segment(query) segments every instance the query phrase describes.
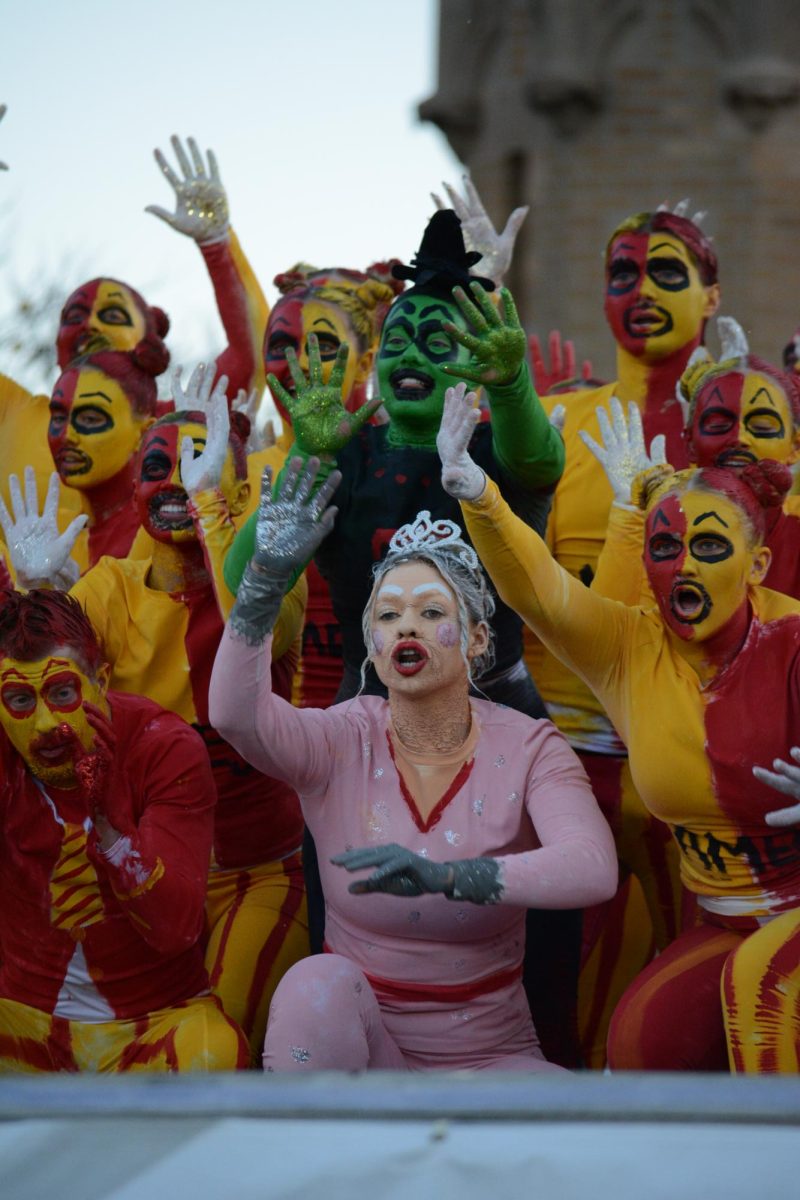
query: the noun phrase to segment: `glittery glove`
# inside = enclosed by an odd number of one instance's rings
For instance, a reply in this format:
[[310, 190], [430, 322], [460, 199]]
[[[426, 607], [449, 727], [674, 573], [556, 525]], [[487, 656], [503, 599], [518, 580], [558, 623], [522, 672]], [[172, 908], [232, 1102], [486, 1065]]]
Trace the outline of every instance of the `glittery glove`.
[[304, 567], [333, 526], [337, 510], [328, 504], [341, 479], [341, 472], [333, 471], [316, 493], [312, 494], [320, 463], [312, 457], [304, 467], [302, 459], [295, 458], [287, 465], [274, 498], [272, 494], [272, 471], [268, 466], [263, 473], [260, 499], [256, 517], [254, 556], [244, 572], [230, 618], [231, 629], [253, 646], [266, 640], [277, 619], [283, 597], [293, 576]]
[[445, 203], [437, 194], [431, 193], [438, 210], [451, 207], [460, 219], [466, 249], [481, 254], [480, 262], [476, 265], [482, 275], [489, 277], [498, 285], [503, 281], [510, 267], [515, 241], [520, 228], [529, 211], [529, 206], [517, 208], [510, 215], [501, 234], [497, 232], [488, 215], [477, 190], [468, 175], [462, 175], [463, 198], [447, 182], [442, 185], [450, 203]]
[[[206, 418], [206, 440], [202, 449], [198, 449], [190, 436], [182, 438], [180, 471], [182, 483], [188, 495], [192, 498], [199, 492], [219, 487], [229, 447], [230, 420], [226, 394], [228, 376], [221, 376], [211, 391], [215, 366], [200, 364], [194, 370], [180, 404], [182, 409], [185, 399], [187, 411], [203, 411]], [[173, 387], [180, 388], [179, 371], [173, 377]], [[176, 391], [176, 409], [178, 406], [178, 396]]]
[[176, 205], [174, 214], [156, 205], [147, 206], [145, 210], [160, 218], [177, 231], [191, 238], [200, 245], [225, 240], [229, 231], [229, 213], [227, 196], [219, 175], [216, 158], [212, 149], [207, 152], [207, 167], [194, 139], [189, 137], [187, 141], [191, 162], [179, 138], [173, 134], [171, 143], [184, 179], [179, 178], [159, 149], [154, 149], [154, 157], [164, 175], [175, 191]]
[[[789, 752], [794, 762], [789, 763], [781, 759], [774, 759], [772, 763], [773, 771], [755, 765], [752, 769], [753, 775], [762, 783], [788, 796], [795, 801], [800, 801], [800, 747], [792, 747]], [[787, 808], [769, 811], [765, 816], [766, 824], [775, 827], [784, 827], [800, 823], [800, 803], [796, 803]]]
[[612, 487], [615, 504], [629, 508], [633, 506], [631, 488], [634, 480], [640, 473], [653, 467], [666, 464], [664, 435], [658, 435], [652, 440], [649, 457], [645, 448], [641, 412], [634, 402], [629, 403], [627, 424], [620, 400], [614, 396], [610, 400], [611, 422], [602, 406], [595, 409], [603, 441], [602, 447], [584, 430], [579, 431], [581, 439], [602, 465]]
[[[538, 396], [547, 395], [556, 386], [573, 381], [577, 382], [577, 369], [574, 345], [570, 339], [563, 342], [559, 331], [551, 331], [548, 338], [549, 366], [545, 361], [538, 334], [530, 334], [528, 341], [534, 386]], [[585, 359], [581, 366], [580, 377], [584, 382], [592, 378], [592, 363]]]
[[458, 499], [473, 500], [482, 494], [485, 487], [485, 476], [483, 470], [473, 461], [468, 452], [468, 447], [474, 431], [480, 420], [480, 412], [476, 405], [475, 393], [467, 392], [464, 382], [446, 390], [440, 427], [437, 437], [437, 448], [442, 464], [442, 486], [448, 494]]
[[19, 587], [25, 589], [41, 586], [48, 586], [66, 590], [78, 579], [79, 568], [70, 555], [76, 540], [89, 518], [84, 514], [74, 518], [63, 533], [59, 533], [57, 521], [60, 489], [59, 476], [54, 472], [50, 478], [47, 495], [41, 517], [39, 513], [37, 484], [33, 467], [27, 466], [24, 473], [25, 489], [24, 499], [16, 474], [9, 477], [9, 488], [14, 517], [10, 516], [5, 504], [0, 497], [0, 521], [9, 555]]
[[294, 395], [287, 391], [271, 373], [268, 377], [268, 383], [273, 393], [282, 403], [290, 416], [298, 450], [305, 454], [331, 461], [342, 447], [360, 430], [380, 404], [380, 396], [367, 402], [354, 413], [347, 412], [342, 399], [342, 386], [346, 369], [349, 350], [347, 343], [340, 344], [328, 382], [324, 382], [323, 366], [316, 334], [308, 334], [309, 376], [304, 374], [291, 347], [286, 349], [286, 358], [295, 387]]
[[480, 284], [474, 281], [470, 285], [472, 301], [461, 287], [453, 289], [453, 297], [473, 332], [467, 332], [446, 321], [442, 323], [444, 329], [459, 343], [471, 351], [472, 359], [468, 365], [442, 364], [442, 371], [477, 384], [507, 384], [515, 379], [525, 359], [527, 348], [527, 339], [520, 323], [511, 293], [503, 287], [500, 292], [502, 313], [494, 304]]
[[[7, 106], [4, 104], [0, 104], [0, 120], [1, 122], [7, 110]], [[7, 163], [0, 161], [0, 170], [7, 170], [8, 168]]]
[[370, 877], [352, 883], [348, 890], [353, 894], [379, 892], [396, 896], [413, 897], [424, 894], [441, 893], [449, 899], [480, 904], [498, 903], [502, 892], [497, 861], [491, 858], [480, 858], [437, 863], [396, 844], [354, 849], [332, 857], [331, 862], [351, 872], [373, 867], [377, 868]]

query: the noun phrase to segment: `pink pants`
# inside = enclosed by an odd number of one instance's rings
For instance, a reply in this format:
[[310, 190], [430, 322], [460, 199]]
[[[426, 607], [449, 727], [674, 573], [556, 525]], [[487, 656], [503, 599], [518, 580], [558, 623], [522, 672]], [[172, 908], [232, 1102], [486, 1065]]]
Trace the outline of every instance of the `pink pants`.
[[321, 954], [297, 962], [283, 978], [272, 1000], [262, 1060], [266, 1071], [391, 1069], [404, 1071], [478, 1069], [522, 1070], [559, 1072], [563, 1069], [544, 1060], [530, 1017], [530, 1009], [519, 981], [467, 1002], [379, 1000], [362, 971], [341, 955]]

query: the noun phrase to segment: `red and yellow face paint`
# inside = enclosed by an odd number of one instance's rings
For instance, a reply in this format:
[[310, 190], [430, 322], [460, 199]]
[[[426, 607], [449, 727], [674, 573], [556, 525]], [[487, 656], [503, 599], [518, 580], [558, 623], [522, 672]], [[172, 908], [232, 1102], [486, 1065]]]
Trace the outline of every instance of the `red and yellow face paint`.
[[[184, 437], [191, 438], [196, 458], [203, 450], [208, 436], [206, 426], [197, 422], [158, 424], [149, 429], [142, 440], [136, 473], [135, 492], [141, 523], [156, 541], [177, 544], [195, 541], [197, 536], [188, 506], [189, 498], [183, 486], [180, 467], [181, 448]], [[219, 485], [232, 515], [242, 511], [241, 497], [247, 481], [237, 478], [233, 455], [229, 446]]]
[[713, 378], [699, 389], [688, 434], [691, 457], [700, 467], [717, 466], [732, 468], [743, 467], [763, 458], [770, 458], [782, 462], [792, 462], [798, 457], [798, 445], [791, 406], [786, 394], [776, 381], [761, 373], [732, 371]]
[[746, 608], [748, 585], [761, 582], [769, 561], [764, 562], [764, 551], [750, 549], [742, 511], [721, 493], [686, 491], [679, 495], [670, 493], [654, 502], [647, 515], [644, 560], [648, 576], [663, 618], [669, 629], [684, 641], [705, 641], [713, 637]]
[[680, 239], [668, 233], [625, 232], [616, 237], [609, 248], [606, 266], [605, 314], [618, 345], [633, 356], [659, 361], [685, 348], [700, 344], [704, 322], [716, 310], [718, 291], [716, 285], [704, 286], [689, 250]]
[[[286, 390], [294, 395], [295, 387], [286, 358], [286, 350], [291, 347], [296, 354], [301, 369], [308, 374], [307, 340], [309, 332], [316, 334], [323, 368], [323, 379], [327, 384], [340, 344], [345, 341], [350, 349], [342, 390], [342, 397], [346, 407], [356, 382], [365, 382], [372, 362], [372, 352], [359, 356], [357, 336], [347, 315], [338, 305], [315, 299], [287, 296], [279, 301], [272, 310], [269, 318], [264, 346], [265, 372], [274, 375]], [[290, 421], [289, 415], [281, 410], [280, 400], [272, 396], [284, 420]]]
[[48, 657], [29, 662], [6, 658], [0, 660], [0, 722], [10, 742], [24, 760], [32, 773], [46, 784], [62, 787], [75, 787], [74, 761], [75, 753], [74, 737], [87, 751], [93, 746], [95, 736], [82, 707], [87, 701], [105, 709], [104, 698], [107, 685], [107, 667], [102, 667], [95, 678], [89, 676], [81, 665], [67, 653], [56, 650]]
[[136, 451], [145, 419], [134, 413], [129, 399], [119, 383], [96, 368], [71, 368], [61, 374], [51, 397], [48, 442], [55, 466], [63, 482], [68, 486], [84, 491], [112, 479], [122, 471]]
[[76, 290], [67, 300], [62, 311], [57, 341], [58, 364], [65, 366], [80, 354], [86, 354], [106, 349], [131, 350], [142, 340], [146, 329], [145, 317], [129, 288], [115, 280], [100, 278]]

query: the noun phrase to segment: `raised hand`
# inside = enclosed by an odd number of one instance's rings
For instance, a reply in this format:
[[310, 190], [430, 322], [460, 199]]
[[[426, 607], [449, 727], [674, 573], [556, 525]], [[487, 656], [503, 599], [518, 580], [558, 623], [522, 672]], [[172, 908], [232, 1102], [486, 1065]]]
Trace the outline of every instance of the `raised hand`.
[[191, 162], [178, 135], [172, 135], [171, 142], [183, 179], [179, 177], [160, 150], [154, 149], [154, 156], [162, 172], [175, 191], [176, 209], [173, 214], [157, 205], [147, 206], [145, 210], [160, 218], [174, 229], [201, 244], [219, 241], [227, 237], [229, 229], [229, 212], [227, 195], [220, 178], [216, 158], [212, 150], [207, 150], [207, 166], [194, 138], [188, 137], [187, 144]]
[[474, 383], [488, 385], [509, 383], [515, 378], [524, 360], [527, 346], [526, 336], [519, 321], [514, 301], [509, 291], [503, 287], [500, 292], [502, 313], [494, 306], [486, 291], [474, 280], [470, 285], [471, 300], [463, 289], [458, 287], [453, 290], [453, 298], [473, 331], [467, 333], [450, 322], [443, 322], [443, 328], [457, 341], [471, 351], [472, 360], [468, 365], [443, 364], [441, 370]]
[[110, 717], [95, 705], [85, 700], [82, 706], [88, 723], [94, 732], [93, 744], [88, 750], [82, 745], [74, 731], [66, 724], [62, 729], [71, 735], [75, 751], [74, 768], [79, 788], [95, 827], [102, 849], [109, 849], [118, 838], [126, 822], [115, 810], [115, 799], [125, 793], [119, 778], [124, 774], [124, 768], [119, 759], [116, 736]]
[[290, 416], [297, 448], [305, 454], [329, 460], [360, 430], [380, 404], [380, 396], [368, 401], [353, 413], [347, 412], [341, 396], [349, 351], [348, 343], [340, 344], [328, 382], [325, 383], [317, 336], [309, 333], [308, 340], [309, 377], [303, 373], [292, 347], [286, 349], [286, 357], [295, 387], [295, 395], [285, 389], [273, 374], [268, 375], [268, 382], [273, 393], [282, 403]]
[[[531, 334], [528, 340], [534, 385], [537, 394], [541, 396], [546, 395], [556, 386], [577, 379], [576, 359], [573, 341], [569, 340], [562, 342], [560, 331], [551, 331], [548, 340], [549, 366], [545, 361], [544, 355], [538, 335]], [[586, 381], [592, 377], [592, 363], [585, 359], [581, 366], [580, 378]]]
[[793, 761], [789, 763], [781, 759], [774, 759], [772, 765], [773, 771], [755, 765], [752, 769], [753, 775], [762, 783], [788, 796], [798, 802], [788, 807], [770, 811], [765, 816], [766, 824], [775, 827], [783, 827], [800, 823], [800, 747], [792, 747], [789, 752]]
[[436, 194], [432, 192], [432, 198], [438, 209], [452, 208], [460, 219], [466, 248], [482, 255], [478, 266], [480, 271], [499, 285], [505, 278], [511, 263], [515, 241], [520, 228], [529, 211], [529, 206], [517, 208], [510, 215], [502, 233], [498, 233], [488, 215], [475, 186], [465, 173], [462, 177], [463, 197], [452, 187], [446, 183], [441, 184], [448, 198], [447, 204]]
[[631, 486], [635, 478], [642, 472], [654, 466], [666, 464], [664, 435], [657, 435], [651, 442], [649, 457], [645, 448], [641, 414], [635, 402], [629, 402], [627, 423], [620, 400], [614, 396], [610, 399], [611, 421], [602, 406], [595, 409], [604, 445], [599, 444], [584, 430], [580, 430], [580, 437], [602, 465], [610, 482], [614, 495], [614, 503], [625, 506], [632, 505]]
[[261, 398], [261, 394], [258, 388], [252, 389], [249, 394], [246, 389], [240, 388], [236, 398], [232, 401], [231, 409], [246, 416], [250, 424], [250, 432], [248, 436], [246, 449], [248, 454], [258, 453], [275, 445], [277, 440], [272, 419], [267, 420], [260, 429], [258, 425], [258, 414]]
[[331, 858], [331, 862], [351, 872], [371, 867], [378, 868], [368, 878], [356, 881], [349, 885], [348, 891], [353, 894], [380, 892], [398, 896], [412, 897], [428, 893], [443, 893], [453, 888], [454, 873], [451, 865], [432, 861], [397, 844], [380, 846], [349, 850]]
[[476, 405], [475, 393], [467, 391], [466, 384], [462, 382], [446, 390], [443, 411], [437, 439], [437, 448], [442, 464], [442, 486], [447, 493], [455, 498], [469, 500], [477, 498], [485, 488], [485, 474], [469, 456], [468, 447], [474, 431], [480, 420], [480, 412]]
[[[193, 372], [187, 388], [188, 393], [195, 386], [199, 410], [204, 412], [206, 419], [206, 441], [203, 449], [196, 457], [193, 439], [187, 435], [182, 439], [180, 469], [183, 486], [190, 498], [200, 492], [218, 487], [227, 456], [229, 443], [230, 423], [226, 392], [228, 376], [221, 376], [211, 392], [215, 366], [199, 364]], [[193, 412], [194, 406], [190, 396], [186, 409]], [[180, 381], [173, 378], [173, 386]]]
[[[1, 122], [7, 110], [7, 106], [4, 104], [0, 104], [0, 120]], [[0, 170], [8, 170], [8, 165], [4, 162], [0, 161]]]
[[[200, 362], [193, 368], [186, 386], [182, 382], [183, 367], [179, 365], [172, 370], [170, 380], [175, 412], [199, 412], [207, 416], [210, 406], [212, 389], [214, 389], [215, 365]], [[226, 388], [228, 381], [225, 377]]]
[[269, 467], [264, 470], [260, 499], [256, 517], [254, 563], [264, 571], [288, 577], [296, 570], [304, 566], [333, 527], [337, 510], [328, 506], [341, 478], [341, 472], [333, 471], [316, 493], [312, 494], [319, 468], [319, 461], [312, 458], [304, 466], [302, 458], [293, 458], [286, 467], [274, 496], [272, 492], [272, 471]]
[[244, 573], [230, 617], [232, 631], [251, 645], [260, 646], [275, 625], [284, 593], [294, 574], [305, 566], [333, 525], [337, 509], [328, 507], [332, 495], [341, 480], [341, 473], [334, 470], [316, 493], [312, 494], [320, 464], [318, 459], [310, 458], [304, 468], [303, 459], [295, 458], [286, 466], [274, 498], [272, 494], [272, 470], [267, 466], [262, 477], [261, 495], [255, 521], [254, 554]]
[[14, 517], [10, 515], [4, 501], [0, 497], [0, 523], [19, 587], [27, 589], [43, 585], [67, 589], [78, 579], [79, 567], [70, 557], [75, 541], [89, 519], [85, 513], [73, 519], [63, 533], [59, 533], [57, 519], [60, 490], [59, 476], [55, 472], [51, 474], [43, 512], [39, 514], [38, 494], [35, 473], [29, 465], [24, 472], [25, 493], [24, 498], [17, 475], [9, 476], [9, 489]]

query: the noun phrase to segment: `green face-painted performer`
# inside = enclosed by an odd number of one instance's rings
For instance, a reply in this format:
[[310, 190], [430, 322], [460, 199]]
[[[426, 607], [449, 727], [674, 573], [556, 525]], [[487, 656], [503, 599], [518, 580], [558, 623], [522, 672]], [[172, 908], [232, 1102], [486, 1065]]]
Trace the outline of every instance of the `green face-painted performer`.
[[[492, 420], [477, 426], [471, 449], [520, 516], [543, 532], [551, 491], [563, 468], [563, 446], [559, 434], [550, 426], [534, 392], [526, 360], [526, 340], [510, 294], [503, 288], [498, 309], [488, 294], [494, 283], [468, 274], [480, 255], [465, 251], [459, 218], [449, 209], [434, 214], [412, 266], [395, 268], [396, 275], [415, 284], [392, 304], [385, 321], [377, 362], [380, 397], [353, 414], [345, 411], [340, 390], [348, 352], [344, 345], [327, 385], [322, 382], [322, 368], [313, 338], [309, 338], [309, 377], [293, 366], [294, 396], [272, 379], [271, 384], [290, 414], [296, 442], [291, 455], [316, 456], [340, 469], [344, 477], [333, 501], [339, 510], [335, 527], [316, 555], [317, 564], [329, 583], [334, 609], [343, 631], [345, 673], [339, 700], [356, 693], [366, 654], [360, 620], [370, 591], [372, 564], [384, 555], [393, 532], [426, 508], [434, 519], [456, 517], [456, 506], [440, 486], [440, 464], [435, 445], [446, 389], [460, 380], [485, 387]], [[481, 690], [496, 700], [539, 717], [545, 713], [521, 660], [521, 624], [512, 612], [499, 602], [494, 622], [498, 656], [490, 674], [480, 679]], [[242, 529], [226, 564], [226, 579], [236, 589], [253, 549], [253, 521]], [[379, 402], [391, 418], [386, 426], [366, 424]], [[366, 692], [381, 691], [370, 667], [366, 672]]]

